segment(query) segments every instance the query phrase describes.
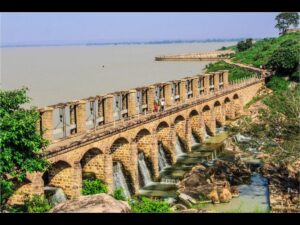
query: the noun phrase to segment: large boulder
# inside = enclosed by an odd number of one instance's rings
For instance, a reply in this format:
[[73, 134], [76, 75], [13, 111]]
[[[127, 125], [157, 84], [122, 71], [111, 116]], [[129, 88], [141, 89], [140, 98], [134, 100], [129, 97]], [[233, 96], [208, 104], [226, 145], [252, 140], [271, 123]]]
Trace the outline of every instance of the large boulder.
[[230, 191], [229, 192], [228, 188], [223, 188], [220, 194], [219, 195], [220, 202], [225, 203], [230, 202], [231, 198], [232, 200], [232, 195]]
[[130, 212], [130, 207], [127, 202], [114, 199], [113, 197], [107, 194], [103, 193], [94, 195], [86, 196], [81, 196], [76, 199], [67, 201], [59, 204], [54, 207], [54, 208], [50, 210], [50, 212], [57, 213], [79, 212], [80, 213], [123, 213]]

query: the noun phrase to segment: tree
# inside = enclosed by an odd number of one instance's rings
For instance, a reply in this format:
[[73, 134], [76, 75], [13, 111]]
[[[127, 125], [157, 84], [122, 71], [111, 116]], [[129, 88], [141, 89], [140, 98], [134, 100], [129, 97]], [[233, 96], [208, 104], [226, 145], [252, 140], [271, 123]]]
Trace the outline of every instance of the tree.
[[40, 156], [41, 149], [47, 146], [48, 141], [42, 138], [40, 134], [36, 131], [37, 127], [36, 125], [39, 119], [39, 114], [36, 108], [25, 109], [20, 106], [31, 101], [27, 96], [28, 88], [16, 89], [18, 90], [8, 91], [0, 90], [0, 149], [1, 149], [0, 156], [0, 169], [1, 201], [1, 208], [4, 207], [9, 197], [13, 194], [16, 183], [21, 183], [25, 180], [27, 172], [45, 171], [47, 167], [48, 163], [45, 159]]
[[242, 41], [238, 42], [237, 47], [238, 51], [241, 52], [246, 50], [250, 48], [250, 46], [251, 48], [253, 44], [252, 42], [252, 38], [249, 38], [244, 41]]
[[299, 23], [299, 14], [297, 13], [291, 13], [285, 12], [277, 15], [275, 19], [276, 19], [277, 23], [275, 26], [275, 28], [278, 28], [280, 32], [280, 34], [282, 34], [286, 33], [287, 29], [292, 25], [295, 27], [297, 27]]
[[270, 58], [268, 62], [268, 66], [273, 68], [276, 72], [276, 73], [284, 75], [288, 75], [290, 76], [296, 71], [299, 64], [300, 56], [299, 57], [300, 53], [299, 45], [296, 41], [288, 40], [280, 44], [279, 48], [274, 51]]

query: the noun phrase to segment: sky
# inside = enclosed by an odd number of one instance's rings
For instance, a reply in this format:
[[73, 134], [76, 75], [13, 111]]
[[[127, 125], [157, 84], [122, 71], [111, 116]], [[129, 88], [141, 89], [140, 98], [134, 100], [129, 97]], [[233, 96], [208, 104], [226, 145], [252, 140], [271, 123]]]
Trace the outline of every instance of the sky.
[[245, 38], [249, 37], [256, 38], [273, 37], [278, 35], [278, 31], [274, 28], [275, 24], [275, 16], [279, 13], [173, 13], [103, 13], [97, 13], [0, 13], [1, 32], [0, 35], [0, 45], [23, 44], [58, 43], [78, 43], [90, 41], [105, 42], [140, 41], [172, 40], [219, 39], [240, 38]]

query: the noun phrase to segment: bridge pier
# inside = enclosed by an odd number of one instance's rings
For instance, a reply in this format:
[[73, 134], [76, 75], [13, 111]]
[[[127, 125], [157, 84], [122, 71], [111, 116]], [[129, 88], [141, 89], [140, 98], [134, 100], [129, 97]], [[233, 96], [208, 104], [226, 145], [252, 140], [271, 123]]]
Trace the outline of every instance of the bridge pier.
[[113, 181], [113, 162], [112, 155], [108, 153], [108, 151], [107, 150], [104, 156], [104, 183], [107, 185], [108, 189], [108, 193], [111, 194], [112, 194], [114, 190]]

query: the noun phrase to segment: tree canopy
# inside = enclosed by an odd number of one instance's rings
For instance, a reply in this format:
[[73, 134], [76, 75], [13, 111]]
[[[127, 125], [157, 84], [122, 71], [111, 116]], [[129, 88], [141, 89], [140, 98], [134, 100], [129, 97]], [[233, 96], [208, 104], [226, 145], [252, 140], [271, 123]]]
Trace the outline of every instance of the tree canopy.
[[44, 171], [48, 165], [47, 161], [40, 156], [41, 149], [47, 146], [48, 141], [42, 138], [40, 134], [37, 131], [37, 123], [39, 120], [39, 113], [35, 108], [25, 109], [21, 105], [31, 102], [27, 95], [28, 88], [26, 88], [9, 91], [0, 90], [0, 149], [1, 149], [0, 156], [0, 174], [1, 196], [1, 208], [5, 205], [8, 199], [13, 193], [15, 184], [23, 182], [25, 180], [27, 172]]
[[278, 28], [280, 32], [280, 34], [282, 34], [286, 33], [287, 29], [292, 25], [295, 27], [297, 27], [299, 23], [299, 14], [297, 12], [293, 13], [284, 12], [279, 14], [278, 14], [275, 19], [276, 19], [277, 23], [275, 26], [275, 28]]

